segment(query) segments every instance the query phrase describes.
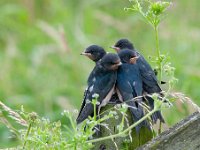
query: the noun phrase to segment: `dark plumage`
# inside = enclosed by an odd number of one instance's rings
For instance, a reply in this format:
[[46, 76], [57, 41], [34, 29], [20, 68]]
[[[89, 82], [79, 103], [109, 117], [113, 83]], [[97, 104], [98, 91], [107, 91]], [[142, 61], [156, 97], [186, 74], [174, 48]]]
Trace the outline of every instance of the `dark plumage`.
[[[130, 110], [132, 115], [135, 122], [139, 120], [144, 116], [143, 107], [141, 106], [142, 98], [142, 94], [143, 90], [142, 85], [142, 80], [139, 69], [138, 65], [134, 64], [135, 62], [136, 55], [134, 51], [128, 50], [123, 50], [125, 51], [120, 51], [118, 54], [121, 60], [122, 64], [119, 68], [118, 71], [117, 82], [116, 86], [118, 91], [119, 97], [121, 97], [123, 101], [125, 101], [129, 106], [129, 110]], [[143, 125], [144, 126], [150, 129], [150, 127], [149, 123], [145, 120], [137, 126], [136, 125], [136, 130], [138, 134], [140, 129]], [[133, 97], [134, 99], [135, 97], [139, 97], [137, 99], [133, 101]]]
[[[88, 47], [87, 47], [85, 51], [81, 53], [81, 55], [85, 55], [86, 56], [90, 59], [94, 61], [96, 64], [101, 58], [102, 60], [102, 57], [106, 55], [106, 51], [101, 47], [97, 45], [92, 45]], [[117, 93], [113, 94], [111, 99], [109, 103], [120, 103], [120, 100], [119, 102], [117, 95], [115, 94]], [[92, 81], [93, 77], [94, 76], [96, 71], [95, 70], [97, 69], [93, 69], [93, 70], [90, 74], [87, 81], [88, 82], [88, 86]]]
[[95, 62], [98, 62], [105, 54], [106, 56], [106, 51], [101, 47], [97, 45], [92, 45], [88, 47], [87, 47], [85, 51], [80, 54], [83, 55], [84, 55], [88, 57]]
[[[92, 60], [96, 63], [106, 55], [106, 51], [101, 47], [97, 45], [92, 45], [88, 47], [87, 47], [85, 51], [80, 54], [88, 57], [88, 58]], [[89, 85], [91, 81], [92, 82], [93, 77], [95, 73], [95, 69], [96, 71], [95, 66], [92, 72], [91, 72], [89, 76], [87, 81], [88, 83]]]
[[97, 107], [98, 111], [99, 111], [101, 107], [106, 105], [110, 99], [113, 93], [117, 77], [117, 70], [119, 66], [120, 64], [121, 66], [120, 57], [119, 59], [118, 55], [109, 53], [110, 54], [106, 54], [102, 59], [97, 62], [95, 67], [92, 72], [93, 74], [92, 79], [91, 77], [89, 83], [88, 81], [88, 86], [85, 92], [83, 102], [78, 116], [76, 121], [77, 121], [78, 124], [85, 120], [88, 116], [93, 116], [94, 110], [93, 111], [94, 108], [91, 102], [95, 93], [99, 95], [98, 99], [97, 99], [100, 104], [101, 105], [97, 105]]
[[[132, 50], [136, 53], [139, 58], [137, 60], [137, 66], [138, 66], [142, 81], [143, 85], [142, 84], [143, 90], [143, 92], [148, 94], [159, 93], [159, 95], [162, 91], [159, 85], [155, 74], [153, 70], [150, 65], [140, 53], [135, 50], [133, 44], [127, 39], [121, 39], [112, 47], [118, 52], [122, 50], [128, 49]], [[156, 111], [152, 116], [152, 120], [155, 124], [158, 119], [162, 122], [164, 122], [164, 120], [162, 116], [160, 111]], [[154, 107], [154, 100], [150, 97], [147, 96], [146, 98], [148, 101], [150, 108], [153, 109]]]
[[134, 49], [134, 45], [127, 39], [121, 39], [117, 41], [114, 46], [111, 47], [113, 48], [118, 52], [123, 49], [128, 49], [133, 50]]

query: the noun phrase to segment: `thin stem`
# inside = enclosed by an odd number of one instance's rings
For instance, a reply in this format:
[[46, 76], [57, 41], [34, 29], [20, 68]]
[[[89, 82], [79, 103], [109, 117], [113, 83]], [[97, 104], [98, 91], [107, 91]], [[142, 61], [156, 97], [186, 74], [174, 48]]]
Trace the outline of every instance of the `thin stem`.
[[123, 113], [122, 120], [122, 122], [121, 122], [124, 127], [125, 114], [126, 113]]
[[156, 25], [154, 28], [155, 32], [156, 46], [156, 50], [158, 58], [160, 55], [159, 45], [158, 32], [158, 27]]
[[148, 113], [148, 114], [143, 117], [138, 121], [132, 125], [128, 127], [128, 128], [121, 132], [117, 134], [112, 135], [100, 138], [92, 140], [86, 141], [88, 143], [92, 143], [102, 141], [104, 140], [111, 139], [122, 136], [123, 135], [132, 129], [146, 119], [150, 116], [155, 112], [158, 110], [156, 109], [153, 110]]
[[[158, 27], [156, 24], [154, 28], [155, 33], [156, 47], [157, 56], [158, 60], [159, 69], [158, 70], [158, 80], [160, 84], [162, 80], [162, 61], [161, 63], [162, 59], [161, 61], [160, 56], [159, 41], [158, 32]], [[158, 134], [160, 134], [162, 130], [162, 123], [160, 120], [159, 125]]]
[[94, 119], [96, 122], [96, 102], [92, 105], [94, 105]]
[[162, 123], [163, 122], [159, 121], [159, 125], [158, 134], [161, 134], [162, 130]]
[[24, 149], [27, 142], [27, 138], [29, 134], [30, 130], [32, 126], [32, 122], [31, 122], [28, 127], [28, 129], [25, 136], [25, 140], [23, 145], [23, 149]]
[[161, 63], [162, 60], [160, 58], [160, 52], [159, 43], [158, 30], [158, 26], [156, 25], [154, 25], [155, 37], [156, 46], [156, 50], [158, 61], [159, 68], [158, 73], [158, 79], [161, 83], [162, 77], [162, 61]]
[[69, 115], [69, 119], [71, 124], [74, 131], [76, 131], [76, 128], [73, 120], [71, 115]]
[[[138, 98], [143, 98], [145, 96], [143, 95], [144, 96], [139, 96], [132, 98], [132, 99], [125, 102], [119, 103], [121, 104], [128, 103], [126, 102], [135, 101], [133, 102], [138, 101]], [[100, 113], [100, 115], [101, 115], [107, 112], [113, 110], [111, 109], [115, 109], [118, 110], [116, 108], [112, 107], [107, 110]]]

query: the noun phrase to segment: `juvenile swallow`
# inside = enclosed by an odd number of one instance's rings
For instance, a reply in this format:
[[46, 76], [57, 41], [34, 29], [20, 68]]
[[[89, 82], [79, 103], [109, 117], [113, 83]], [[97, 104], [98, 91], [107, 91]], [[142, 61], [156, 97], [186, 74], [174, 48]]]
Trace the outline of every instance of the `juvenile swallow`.
[[88, 47], [87, 47], [85, 51], [81, 53], [81, 55], [85, 55], [86, 56], [90, 59], [94, 61], [96, 63], [97, 62], [106, 55], [106, 51], [101, 47], [97, 45], [92, 45]]
[[[135, 122], [141, 119], [144, 115], [142, 104], [142, 95], [143, 93], [142, 80], [138, 65], [136, 64], [135, 64], [138, 57], [136, 57], [136, 53], [134, 51], [130, 50], [122, 50], [124, 51], [120, 51], [118, 54], [121, 60], [122, 64], [119, 68], [118, 71], [117, 79], [116, 88], [118, 92], [118, 97], [121, 98], [122, 101], [126, 102], [128, 105], [132, 115], [133, 119]], [[149, 123], [145, 120], [137, 126], [136, 127], [136, 132], [139, 133], [139, 131], [142, 126], [144, 126], [150, 129], [150, 127]]]
[[78, 116], [76, 120], [78, 124], [85, 120], [89, 116], [93, 116], [94, 111], [94, 107], [92, 103], [91, 102], [95, 95], [97, 94], [98, 96], [97, 100], [99, 104], [96, 108], [97, 108], [97, 112], [99, 112], [101, 107], [105, 106], [109, 101], [112, 95], [114, 90], [117, 77], [117, 70], [121, 63], [119, 56], [116, 54], [108, 53], [101, 59], [97, 62], [95, 67], [93, 71], [91, 72], [94, 72], [93, 76], [94, 77], [90, 79], [91, 81], [92, 82], [88, 82], [88, 86], [85, 92], [82, 105]]
[[[90, 59], [96, 63], [106, 55], [106, 52], [103, 47], [96, 45], [90, 45], [90, 46], [86, 48], [84, 52], [83, 52], [80, 54], [86, 56]], [[116, 94], [117, 93], [113, 94], [111, 99], [109, 103], [120, 103], [120, 102]], [[93, 69], [93, 70], [90, 74], [87, 81], [89, 85], [92, 82], [93, 78], [94, 74], [95, 76], [96, 69]]]
[[[103, 47], [96, 45], [91, 45], [85, 49], [85, 51], [80, 54], [86, 56], [87, 56], [87, 57], [96, 63], [106, 55], [106, 52]], [[92, 82], [93, 77], [95, 73], [96, 69], [95, 70], [96, 64], [93, 70], [90, 74], [87, 81], [88, 83], [89, 85], [91, 81]]]
[[[114, 48], [118, 54], [121, 50], [123, 50], [128, 49], [134, 51], [136, 54], [138, 58], [137, 61], [137, 66], [138, 66], [142, 81], [143, 85], [142, 84], [143, 92], [144, 93], [150, 94], [157, 93], [161, 95], [162, 91], [159, 85], [155, 74], [153, 70], [150, 65], [140, 53], [136, 51], [133, 44], [127, 39], [120, 39], [120, 40], [116, 42], [116, 44], [111, 48]], [[156, 123], [158, 119], [162, 122], [164, 123], [165, 122], [160, 111], [157, 111], [152, 115], [152, 119], [153, 123]], [[147, 96], [146, 98], [150, 106], [151, 110], [154, 109], [154, 100], [150, 97]]]

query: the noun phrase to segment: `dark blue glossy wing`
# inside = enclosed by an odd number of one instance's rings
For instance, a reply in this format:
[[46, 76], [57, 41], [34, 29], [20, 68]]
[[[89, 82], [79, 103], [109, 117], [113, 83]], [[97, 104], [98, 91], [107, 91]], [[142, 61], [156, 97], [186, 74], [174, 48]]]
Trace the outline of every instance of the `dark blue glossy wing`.
[[[84, 98], [85, 103], [84, 101], [83, 105], [84, 105], [81, 110], [78, 117], [77, 118], [77, 123], [79, 123], [86, 119], [88, 116], [92, 116], [93, 115], [94, 107], [91, 103], [92, 99], [94, 98], [94, 94], [98, 94], [99, 96], [97, 101], [101, 103], [102, 101], [107, 95], [113, 87], [116, 81], [117, 74], [115, 73], [117, 72], [111, 72], [109, 73], [104, 73], [93, 76], [95, 77], [95, 81], [93, 82], [92, 83], [88, 88]], [[98, 110], [98, 105], [97, 108]]]
[[87, 99], [89, 92], [90, 94], [89, 89], [91, 86], [89, 86], [89, 88], [88, 86], [84, 92], [84, 96], [81, 106], [78, 116], [76, 120], [77, 124], [81, 123], [81, 122], [87, 118], [88, 116], [92, 115], [93, 111], [93, 109], [94, 109], [92, 104], [91, 103], [87, 103]]
[[[138, 53], [139, 57], [137, 61], [137, 64], [139, 68], [141, 75], [143, 84], [143, 88], [145, 92], [149, 94], [156, 93], [160, 93], [162, 91], [159, 85], [155, 74], [149, 63], [147, 62], [143, 56]], [[154, 123], [156, 123], [156, 122], [159, 118], [161, 122], [165, 122], [160, 111], [156, 111], [151, 117]], [[151, 109], [152, 111], [154, 108], [154, 100], [150, 97], [147, 96], [146, 98], [148, 102]]]
[[[117, 83], [117, 87], [123, 99], [129, 107], [129, 111], [130, 110], [133, 117], [134, 121], [137, 121], [141, 119], [144, 115], [143, 109], [141, 105], [142, 99], [143, 98], [138, 98], [137, 101], [133, 101], [133, 97], [134, 98], [138, 96], [142, 96], [142, 90], [143, 92], [142, 86], [142, 82], [139, 71], [139, 70], [137, 66], [138, 65], [124, 64], [119, 68], [118, 72]], [[139, 124], [136, 128], [137, 133], [139, 133], [140, 128], [143, 126], [145, 126], [149, 128], [150, 130], [150, 127], [147, 121], [143, 121], [143, 122]]]
[[[156, 111], [151, 117], [151, 118], [154, 124], [155, 123], [156, 123], [158, 119], [162, 122], [165, 123], [165, 121], [161, 113], [161, 111]], [[147, 100], [148, 104], [149, 105], [151, 110], [155, 109], [154, 108], [154, 101], [151, 97], [147, 96], [144, 98]]]
[[146, 92], [150, 94], [151, 93], [156, 93], [161, 92], [161, 88], [159, 87], [157, 79], [155, 74], [149, 63], [147, 62], [143, 56], [138, 53], [136, 53], [140, 56], [139, 57], [137, 61], [137, 64], [139, 68], [141, 75], [143, 83], [144, 84], [143, 87]]
[[[86, 105], [86, 101], [88, 97], [89, 93], [90, 95], [89, 89], [91, 89], [93, 85], [96, 80], [95, 75], [96, 75], [98, 70], [98, 66], [96, 65], [93, 69], [89, 76], [87, 81], [88, 87], [85, 89], [83, 98], [80, 110], [79, 109], [79, 113], [77, 119], [77, 123], [83, 122], [79, 120], [83, 120], [81, 116], [79, 115], [84, 114], [90, 114], [93, 113], [88, 111], [87, 113], [82, 111], [84, 110], [83, 109]], [[85, 108], [85, 110], [87, 109], [91, 110], [92, 108], [92, 106], [90, 105], [86, 106], [91, 108]]]

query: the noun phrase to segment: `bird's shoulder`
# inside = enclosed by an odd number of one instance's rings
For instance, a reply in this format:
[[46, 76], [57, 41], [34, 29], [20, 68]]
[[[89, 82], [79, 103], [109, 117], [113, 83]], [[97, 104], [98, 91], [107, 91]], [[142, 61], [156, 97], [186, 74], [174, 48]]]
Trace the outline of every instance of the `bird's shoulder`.
[[146, 78], [150, 78], [148, 77], [152, 78], [149, 80], [156, 80], [157, 82], [157, 79], [155, 74], [151, 66], [148, 62], [144, 57], [145, 56], [141, 55], [138, 51], [137, 54], [139, 57], [137, 61], [137, 64], [141, 73], [142, 76]]
[[103, 68], [99, 62], [97, 62], [95, 66], [89, 75], [87, 82], [89, 84], [90, 84], [96, 81], [96, 78], [98, 78], [98, 76], [102, 76], [104, 73], [105, 72]]

